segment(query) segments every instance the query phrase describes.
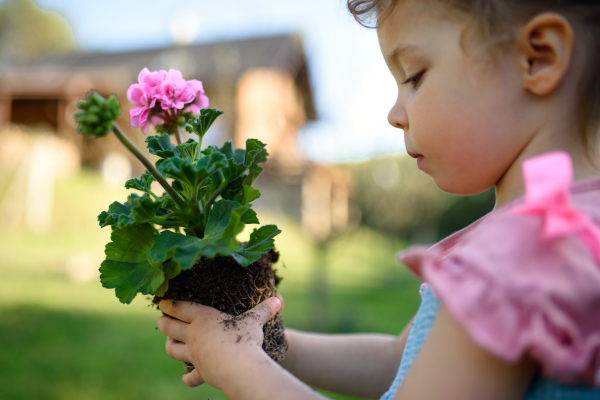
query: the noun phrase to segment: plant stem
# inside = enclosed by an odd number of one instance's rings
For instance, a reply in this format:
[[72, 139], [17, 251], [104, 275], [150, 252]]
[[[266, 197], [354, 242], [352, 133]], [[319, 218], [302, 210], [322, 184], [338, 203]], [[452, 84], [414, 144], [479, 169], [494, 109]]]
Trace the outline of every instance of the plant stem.
[[199, 135], [198, 136], [198, 145], [197, 145], [194, 157], [194, 162], [198, 161], [200, 158], [202, 142], [203, 137]]
[[187, 205], [168, 183], [162, 175], [158, 172], [154, 166], [133, 143], [124, 133], [116, 123], [113, 123], [113, 131], [115, 135], [124, 146], [145, 166], [148, 171], [154, 178], [165, 190], [178, 205], [182, 211], [189, 209]]
[[158, 196], [156, 196], [152, 191], [148, 191], [145, 193], [147, 193], [154, 197], [155, 200], [160, 200]]
[[177, 129], [175, 133], [176, 139], [178, 144], [182, 144], [182, 135], [181, 126], [179, 125], [177, 125]]
[[171, 218], [173, 217], [173, 213], [169, 213], [169, 214], [162, 216], [159, 217], [157, 216], [154, 217], [154, 221], [158, 220], [161, 221], [167, 221], [168, 223], [169, 218]]
[[161, 222], [154, 222], [158, 225], [160, 225], [164, 227], [183, 227], [183, 228], [187, 227], [185, 224], [173, 222], [163, 221]]
[[193, 194], [191, 200], [192, 207], [196, 214], [200, 214], [200, 211], [198, 207], [196, 207], [192, 206], [198, 203], [197, 196], [197, 190], [196, 193]]
[[225, 180], [222, 171], [218, 170], [221, 177], [222, 181], [221, 185], [219, 187], [213, 194], [209, 200], [207, 202], [202, 211], [202, 213], [206, 215], [207, 216], [211, 206], [214, 202], [217, 197], [225, 188], [229, 182]]

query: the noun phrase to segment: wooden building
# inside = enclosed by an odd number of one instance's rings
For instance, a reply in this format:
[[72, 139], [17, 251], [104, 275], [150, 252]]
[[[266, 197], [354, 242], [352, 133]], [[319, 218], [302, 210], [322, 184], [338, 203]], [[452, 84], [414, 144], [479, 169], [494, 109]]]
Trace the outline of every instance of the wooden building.
[[[309, 82], [308, 70], [300, 37], [292, 34], [244, 40], [172, 47], [119, 53], [85, 53], [46, 59], [31, 65], [15, 66], [0, 75], [0, 127], [9, 123], [31, 126], [41, 126], [77, 144], [83, 165], [95, 168], [108, 151], [117, 151], [113, 141], [99, 145], [77, 135], [72, 115], [76, 110], [76, 101], [91, 87], [106, 95], [116, 93], [121, 100], [124, 112], [118, 123], [124, 128], [129, 128], [128, 111], [131, 107], [126, 98], [126, 91], [130, 85], [137, 82], [137, 75], [142, 68], [156, 70], [173, 68], [182, 71], [185, 79], [197, 79], [203, 82], [212, 107], [224, 110], [226, 114], [219, 119], [215, 141], [234, 140], [236, 145], [243, 144], [246, 137], [258, 137], [268, 143], [274, 159], [281, 158], [291, 161], [294, 153], [293, 138], [306, 120], [316, 118]], [[134, 129], [127, 129], [127, 133], [138, 142], [144, 138], [138, 133], [131, 135]]]
[[14, 124], [32, 127], [60, 138], [75, 145], [82, 167], [98, 168], [107, 157], [116, 153], [128, 158], [134, 174], [139, 175], [144, 169], [111, 135], [100, 140], [89, 139], [77, 134], [73, 117], [77, 101], [92, 87], [106, 96], [113, 92], [120, 98], [123, 111], [118, 123], [139, 147], [145, 147], [144, 138], [140, 131], [129, 126], [128, 110], [132, 108], [126, 98], [126, 91], [131, 84], [136, 83], [139, 71], [145, 67], [152, 71], [173, 68], [181, 71], [184, 78], [201, 80], [212, 107], [225, 111], [205, 138], [205, 143], [221, 144], [227, 140], [233, 140], [236, 147], [243, 147], [247, 138], [257, 138], [265, 142], [270, 155], [264, 175], [257, 183], [263, 195], [256, 206], [293, 215], [302, 222], [306, 233], [320, 242], [347, 225], [350, 181], [329, 167], [317, 166], [301, 158], [296, 138], [305, 121], [317, 119], [309, 79], [309, 72], [300, 37], [295, 34], [117, 53], [84, 53], [45, 59], [30, 65], [16, 66], [0, 73], [0, 130]]

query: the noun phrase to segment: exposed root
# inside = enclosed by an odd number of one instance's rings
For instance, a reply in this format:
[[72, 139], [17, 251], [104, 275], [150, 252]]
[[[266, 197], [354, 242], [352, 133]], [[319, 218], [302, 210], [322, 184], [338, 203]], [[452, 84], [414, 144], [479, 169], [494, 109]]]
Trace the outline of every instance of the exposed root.
[[[268, 298], [276, 295], [276, 287], [281, 280], [270, 265], [278, 260], [279, 254], [272, 250], [262, 255], [258, 261], [245, 268], [240, 266], [230, 257], [219, 257], [204, 260], [190, 270], [184, 271], [169, 282], [169, 288], [162, 298], [155, 297], [153, 302], [157, 304], [163, 298], [177, 300], [190, 301], [213, 307], [232, 316], [232, 318], [223, 320], [224, 329], [239, 329], [240, 318], [236, 318]], [[287, 347], [287, 342], [284, 335], [284, 326], [279, 312], [275, 317], [266, 323], [263, 328], [264, 337], [263, 348], [268, 355], [277, 362], [282, 361]], [[188, 372], [194, 369], [193, 365], [186, 363], [186, 368]], [[238, 337], [237, 342], [241, 341], [243, 337]]]

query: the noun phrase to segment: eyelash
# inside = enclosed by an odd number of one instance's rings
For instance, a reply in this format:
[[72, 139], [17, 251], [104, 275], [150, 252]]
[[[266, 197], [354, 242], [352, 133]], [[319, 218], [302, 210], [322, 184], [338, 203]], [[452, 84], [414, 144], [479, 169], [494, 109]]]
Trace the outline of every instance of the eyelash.
[[415, 90], [421, 81], [422, 76], [424, 75], [425, 71], [423, 71], [401, 83], [404, 84], [402, 85], [407, 84], [413, 87]]

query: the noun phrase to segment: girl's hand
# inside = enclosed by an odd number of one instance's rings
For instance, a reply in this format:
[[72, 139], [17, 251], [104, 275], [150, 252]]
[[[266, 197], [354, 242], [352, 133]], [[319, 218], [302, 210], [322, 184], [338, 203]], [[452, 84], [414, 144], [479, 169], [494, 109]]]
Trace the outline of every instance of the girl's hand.
[[258, 349], [262, 352], [263, 334], [262, 326], [282, 309], [283, 301], [279, 295], [262, 302], [254, 308], [239, 316], [233, 317], [213, 308], [190, 302], [182, 301], [162, 300], [159, 304], [160, 310], [169, 316], [161, 316], [158, 321], [158, 329], [167, 336], [166, 351], [171, 358], [179, 361], [192, 363], [196, 369], [183, 375], [182, 381], [189, 387], [194, 387], [206, 382], [218, 389], [221, 379], [227, 375], [228, 367]]

